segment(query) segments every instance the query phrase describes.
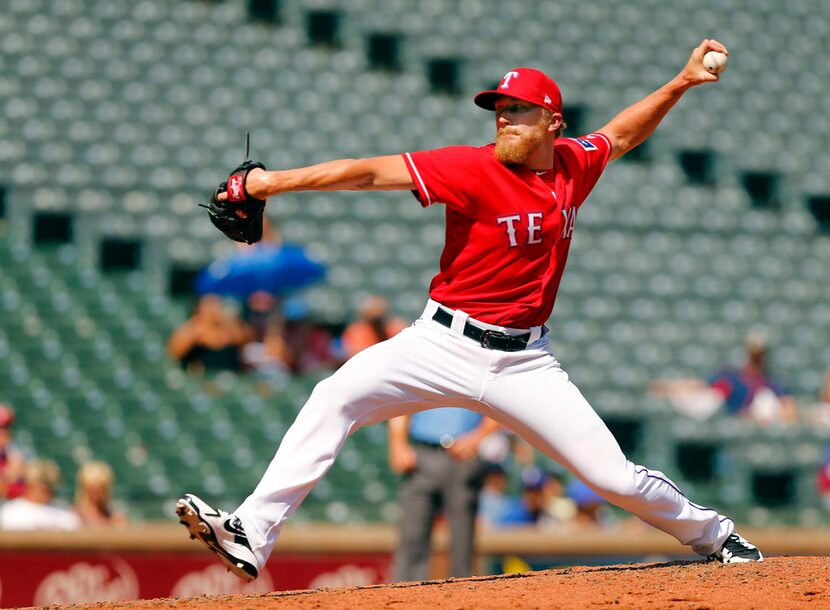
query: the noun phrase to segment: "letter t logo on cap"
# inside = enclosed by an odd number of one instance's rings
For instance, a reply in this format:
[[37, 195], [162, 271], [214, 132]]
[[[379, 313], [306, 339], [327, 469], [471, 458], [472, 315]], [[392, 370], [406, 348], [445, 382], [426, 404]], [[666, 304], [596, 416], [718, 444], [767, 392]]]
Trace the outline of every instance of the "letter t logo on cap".
[[509, 71], [503, 78], [502, 82], [500, 86], [501, 89], [507, 89], [509, 86], [509, 82], [512, 78], [516, 78], [520, 76], [519, 72], [513, 71]]

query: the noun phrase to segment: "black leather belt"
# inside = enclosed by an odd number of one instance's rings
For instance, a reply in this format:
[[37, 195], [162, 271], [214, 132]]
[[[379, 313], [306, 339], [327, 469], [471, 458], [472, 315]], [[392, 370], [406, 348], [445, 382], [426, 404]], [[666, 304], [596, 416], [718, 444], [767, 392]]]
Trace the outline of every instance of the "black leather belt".
[[[467, 321], [463, 329], [463, 334], [468, 337], [480, 343], [481, 346], [490, 349], [509, 352], [520, 351], [524, 350], [527, 346], [531, 333], [527, 333], [515, 336], [505, 333], [488, 329], [481, 328]], [[454, 315], [439, 307], [433, 315], [433, 320], [451, 329], [451, 327]]]

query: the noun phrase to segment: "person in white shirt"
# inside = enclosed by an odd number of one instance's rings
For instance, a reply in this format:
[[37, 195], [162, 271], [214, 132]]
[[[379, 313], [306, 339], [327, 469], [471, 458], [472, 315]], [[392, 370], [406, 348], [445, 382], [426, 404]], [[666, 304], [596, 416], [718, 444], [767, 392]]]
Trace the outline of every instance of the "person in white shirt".
[[67, 531], [79, 529], [82, 523], [79, 517], [73, 510], [54, 504], [54, 492], [60, 480], [60, 469], [52, 460], [34, 460], [26, 466], [24, 477], [25, 486], [23, 495], [0, 506], [0, 530], [16, 530], [20, 531], [33, 530], [50, 530]]

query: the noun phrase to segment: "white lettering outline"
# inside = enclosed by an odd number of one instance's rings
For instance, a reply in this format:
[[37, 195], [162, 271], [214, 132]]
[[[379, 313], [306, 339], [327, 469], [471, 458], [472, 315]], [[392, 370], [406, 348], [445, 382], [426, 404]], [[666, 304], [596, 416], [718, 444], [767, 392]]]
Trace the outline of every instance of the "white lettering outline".
[[421, 187], [427, 198], [427, 205], [432, 205], [432, 200], [430, 194], [426, 187], [424, 182], [419, 172], [417, 167], [411, 157], [410, 153], [406, 152], [405, 155], [413, 169], [416, 177]]
[[513, 223], [520, 221], [522, 217], [518, 214], [500, 217], [497, 218], [497, 224], [507, 223], [507, 227], [506, 229], [511, 247], [517, 247], [518, 243], [516, 237], [516, 229]]
[[[543, 228], [542, 224], [544, 216], [543, 212], [529, 212], [527, 215], [528, 245], [542, 244]], [[538, 225], [533, 222], [534, 218], [540, 221]], [[538, 231], [539, 237], [535, 237]]]
[[561, 235], [561, 239], [570, 239], [574, 231], [577, 213], [577, 207], [572, 207], [570, 208], [563, 208], [561, 212], [563, 216], [563, 229]]

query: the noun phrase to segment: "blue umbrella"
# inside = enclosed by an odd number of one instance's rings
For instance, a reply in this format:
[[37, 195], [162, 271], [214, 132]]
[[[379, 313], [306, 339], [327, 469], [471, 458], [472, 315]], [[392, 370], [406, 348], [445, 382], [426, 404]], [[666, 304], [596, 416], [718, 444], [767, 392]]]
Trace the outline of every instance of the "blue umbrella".
[[326, 270], [322, 263], [309, 257], [302, 247], [288, 244], [278, 245], [261, 243], [253, 247], [241, 250], [225, 258], [215, 261], [199, 273], [194, 284], [199, 294], [214, 293], [245, 299], [253, 292], [263, 291], [276, 295], [282, 295], [318, 282], [324, 278]]

